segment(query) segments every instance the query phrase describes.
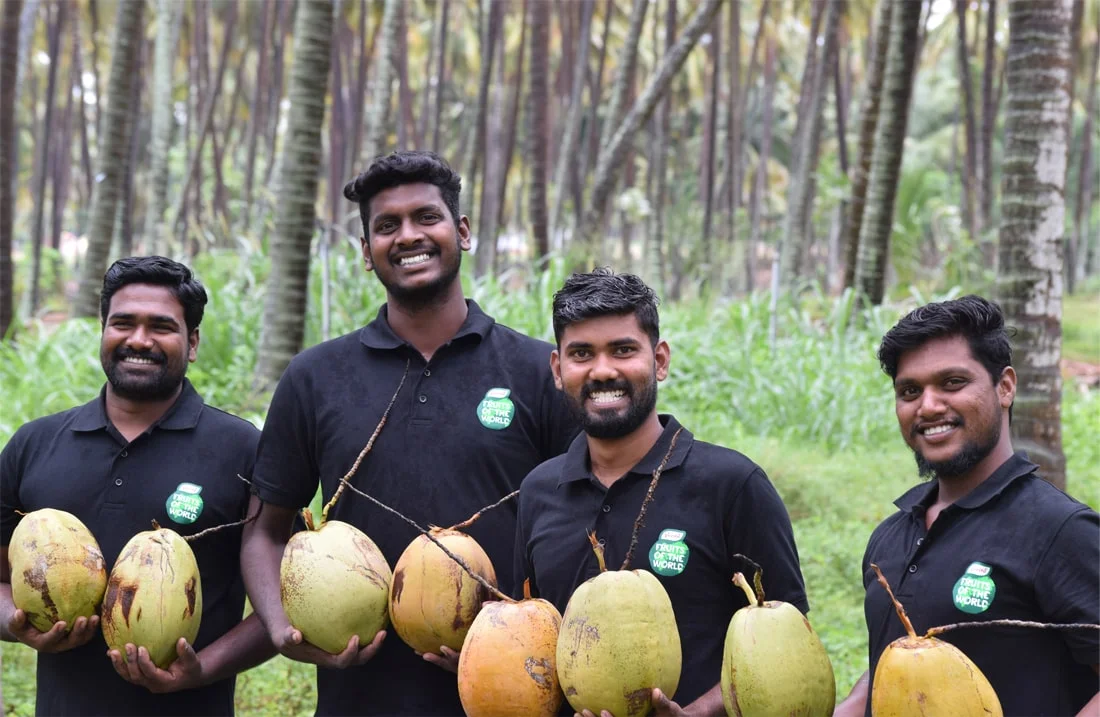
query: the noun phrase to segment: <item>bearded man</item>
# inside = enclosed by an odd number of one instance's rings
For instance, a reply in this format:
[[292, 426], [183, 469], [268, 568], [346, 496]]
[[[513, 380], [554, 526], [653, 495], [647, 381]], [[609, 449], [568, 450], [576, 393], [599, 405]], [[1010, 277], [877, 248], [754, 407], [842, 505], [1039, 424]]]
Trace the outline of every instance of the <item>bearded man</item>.
[[621, 565], [630, 547], [633, 527], [656, 469], [664, 463], [639, 536], [633, 568], [651, 571], [667, 590], [676, 618], [682, 652], [682, 670], [676, 695], [665, 695], [655, 688], [652, 698], [657, 715], [725, 715], [719, 685], [725, 633], [733, 613], [748, 602], [730, 578], [749, 567], [732, 556], [741, 553], [761, 564], [768, 598], [790, 602], [806, 613], [808, 605], [789, 517], [783, 503], [762, 469], [741, 453], [698, 440], [671, 415], [657, 414], [657, 384], [668, 377], [671, 349], [660, 337], [656, 294], [636, 276], [603, 269], [571, 276], [553, 298], [553, 321], [557, 347], [550, 357], [554, 380], [584, 431], [564, 454], [537, 466], [521, 484], [516, 544], [516, 576], [529, 578], [533, 595], [544, 598], [563, 612], [574, 589], [600, 571], [587, 534], [594, 531], [611, 567]]
[[[878, 526], [869, 541], [862, 564], [870, 666], [836, 714], [850, 716], [869, 715], [874, 670], [886, 646], [905, 633], [886, 592], [879, 584], [870, 564], [878, 564], [918, 631], [945, 624], [1008, 619], [1060, 623], [1100, 623], [1100, 521], [1096, 512], [1045, 482], [1023, 452], [1014, 452], [1010, 434], [1011, 411], [1017, 384], [1004, 318], [999, 306], [976, 295], [927, 305], [910, 312], [884, 336], [878, 355], [883, 371], [892, 379], [899, 430], [915, 457], [919, 473], [930, 482], [916, 486], [894, 501], [899, 510]], [[1006, 715], [1095, 715], [1100, 713], [1097, 666], [1100, 661], [1100, 640], [1095, 630], [1062, 631], [996, 627], [953, 631], [939, 636], [962, 650], [991, 682]]]

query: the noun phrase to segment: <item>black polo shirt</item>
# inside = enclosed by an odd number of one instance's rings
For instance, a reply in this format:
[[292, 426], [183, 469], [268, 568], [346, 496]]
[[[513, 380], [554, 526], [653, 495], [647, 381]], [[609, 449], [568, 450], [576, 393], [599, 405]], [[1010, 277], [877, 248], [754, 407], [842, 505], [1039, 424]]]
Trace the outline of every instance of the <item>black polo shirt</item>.
[[[423, 525], [452, 526], [518, 488], [523, 477], [538, 463], [563, 451], [577, 431], [548, 369], [551, 346], [496, 323], [470, 300], [467, 318], [454, 337], [436, 351], [429, 362], [391, 330], [384, 305], [375, 320], [358, 331], [308, 349], [293, 359], [276, 388], [260, 443], [255, 484], [261, 500], [296, 509], [310, 503], [319, 482], [327, 502], [370, 437], [399, 384], [407, 362], [410, 371], [377, 441], [350, 483]], [[455, 676], [421, 660], [391, 629], [380, 652], [365, 666], [343, 670], [318, 669], [318, 714], [462, 714]], [[329, 516], [356, 525], [374, 540], [392, 567], [417, 533], [412, 527], [347, 490]], [[486, 514], [468, 530], [490, 556], [503, 591], [511, 591], [516, 507], [514, 501]]]
[[[129, 444], [108, 420], [104, 403], [105, 390], [91, 403], [29, 422], [17, 431], [0, 455], [0, 540], [6, 546], [20, 517], [15, 513], [47, 508], [63, 509], [79, 518], [95, 536], [110, 569], [124, 544], [137, 533], [152, 529], [152, 520], [185, 536], [243, 518], [250, 490], [238, 476], [250, 477], [259, 431], [246, 421], [208, 406], [186, 379], [179, 399], [153, 426]], [[202, 688], [158, 695], [123, 680], [113, 669], [100, 631], [88, 644], [64, 653], [38, 655], [36, 711], [43, 715], [184, 715], [233, 713], [234, 678]], [[191, 544], [202, 577], [203, 615], [194, 648], [200, 650], [241, 622], [245, 593], [239, 570], [240, 527], [209, 535]]]
[[[685, 429], [680, 435], [658, 482], [630, 568], [651, 570], [667, 590], [673, 606], [682, 647], [682, 670], [675, 700], [684, 707], [719, 683], [726, 630], [733, 613], [747, 603], [743, 592], [732, 584], [733, 573], [751, 569], [731, 556], [741, 553], [762, 564], [767, 599], [788, 601], [806, 613], [808, 606], [790, 521], [782, 501], [762, 469], [741, 453], [697, 440]], [[530, 577], [533, 594], [551, 601], [562, 613], [576, 588], [600, 571], [586, 533], [593, 530], [604, 545], [608, 569], [619, 569], [625, 559], [635, 521], [652, 478], [680, 424], [672, 416], [660, 416], [664, 429], [658, 442], [632, 470], [607, 488], [591, 474], [586, 437], [582, 434], [575, 439], [567, 453], [540, 465], [525, 479], [521, 491], [516, 543], [516, 575]]]
[[[864, 558], [865, 613], [869, 634], [869, 662], [872, 676], [881, 653], [891, 641], [906, 634], [885, 591], [878, 583], [869, 563], [878, 564], [920, 635], [932, 627], [962, 622], [1010, 619], [1055, 623], [1100, 623], [1100, 523], [1097, 513], [1042, 480], [1023, 453], [1016, 453], [968, 495], [944, 509], [926, 532], [925, 513], [937, 498], [937, 483], [916, 485], [895, 502], [900, 510], [880, 524], [871, 536]], [[1005, 715], [1073, 715], [1097, 692], [1100, 679], [1090, 666], [1100, 662], [1100, 641], [1096, 631], [1060, 631], [1014, 628], [977, 628], [952, 631], [938, 636], [960, 648], [981, 670], [996, 691]]]

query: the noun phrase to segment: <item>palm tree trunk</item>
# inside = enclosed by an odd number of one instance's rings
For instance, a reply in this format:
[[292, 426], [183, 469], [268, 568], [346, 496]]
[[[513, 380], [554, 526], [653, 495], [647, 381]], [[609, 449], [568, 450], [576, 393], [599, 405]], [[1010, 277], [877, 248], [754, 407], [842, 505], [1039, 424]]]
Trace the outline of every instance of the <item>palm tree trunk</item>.
[[107, 89], [107, 107], [103, 114], [103, 131], [97, 163], [97, 175], [103, 178], [97, 183], [93, 197], [88, 235], [89, 242], [73, 307], [74, 316], [95, 317], [99, 315], [99, 295], [114, 229], [126, 155], [129, 149], [129, 107], [141, 34], [144, 0], [118, 0], [115, 22], [115, 31]]
[[998, 277], [995, 291], [1005, 311], [1007, 323], [1017, 328], [1013, 363], [1018, 379], [1012, 428], [1015, 448], [1027, 451], [1029, 458], [1041, 466], [1041, 476], [1060, 488], [1065, 488], [1065, 461], [1061, 441], [1061, 380], [1060, 376], [1065, 172], [1069, 143], [1066, 119], [1069, 97], [1071, 0], [1008, 0], [1009, 40], [1006, 61], [1007, 96]]
[[1094, 178], [1093, 163], [1093, 138], [1096, 116], [1097, 77], [1100, 70], [1100, 36], [1093, 45], [1085, 108], [1086, 118], [1082, 133], [1078, 179], [1076, 187], [1074, 206], [1073, 237], [1071, 244], [1071, 252], [1067, 260], [1071, 258], [1069, 275], [1074, 280], [1066, 285], [1071, 292], [1077, 280], [1084, 280], [1089, 262], [1090, 250], [1088, 223], [1090, 214], [1088, 210], [1091, 202]]
[[[167, 239], [164, 234], [163, 220], [169, 176], [168, 157], [175, 125], [173, 94], [174, 85], [173, 78], [182, 17], [182, 5], [174, 0], [159, 0], [157, 7], [158, 13], [151, 101], [152, 105], [151, 154], [147, 197], [146, 218], [144, 233], [147, 248], [150, 254], [160, 254], [165, 250]], [[257, 106], [253, 102], [253, 113]]]
[[723, 0], [705, 0], [699, 6], [674, 46], [662, 58], [641, 94], [622, 121], [608, 143], [602, 147], [597, 164], [591, 200], [577, 235], [583, 253], [589, 251], [593, 244], [592, 240], [603, 223], [610, 197], [618, 176], [618, 171], [629, 148], [629, 143], [640, 126], [646, 122], [661, 98], [666, 92], [688, 56], [719, 10]]
[[614, 0], [608, 0], [604, 18], [600, 49], [595, 73], [590, 76], [588, 109], [585, 124], [582, 146], [587, 148], [581, 152], [579, 165], [572, 165], [570, 182], [572, 189], [574, 224], [579, 224], [583, 216], [584, 190], [588, 180], [591, 158], [599, 153], [599, 120], [598, 115], [610, 35], [611, 20], [615, 13]]
[[619, 127], [619, 118], [623, 112], [629, 88], [633, 85], [633, 80], [637, 65], [638, 49], [649, 0], [634, 0], [628, 32], [617, 62], [618, 69], [612, 84], [610, 104], [600, 137], [599, 148], [601, 154], [608, 145]]
[[898, 182], [903, 156], [909, 109], [916, 66], [922, 3], [901, 1], [894, 6], [879, 117], [876, 130], [867, 193], [867, 203], [860, 234], [855, 285], [873, 305], [881, 304], [885, 291], [885, 271]]
[[843, 288], [853, 287], [854, 282], [864, 210], [876, 129], [878, 119], [889, 44], [892, 12], [895, 5], [894, 0], [878, 0], [872, 32], [872, 43], [868, 62], [867, 85], [861, 102], [860, 133], [857, 148], [857, 159], [851, 170], [850, 179], [852, 188], [848, 206], [848, 215], [843, 254], [844, 271]]
[[549, 3], [535, 0], [529, 6], [530, 42], [530, 84], [527, 107], [529, 155], [531, 176], [529, 191], [529, 211], [534, 242], [536, 263], [540, 262], [549, 254], [549, 240], [547, 206], [547, 180], [549, 141], [549, 119], [546, 110], [549, 97], [549, 54], [550, 8]]
[[440, 134], [441, 130], [444, 80], [446, 67], [449, 11], [449, 0], [441, 0], [439, 28], [439, 51], [436, 78], [435, 99], [433, 113], [432, 134], [432, 149], [437, 152], [442, 151]]
[[755, 180], [750, 193], [750, 235], [745, 257], [745, 280], [746, 292], [751, 293], [755, 288], [756, 265], [755, 256], [758, 248], [763, 239], [762, 220], [765, 200], [767, 196], [767, 169], [770, 157], [773, 130], [774, 102], [776, 82], [777, 47], [774, 35], [768, 34], [765, 54], [763, 107], [761, 119], [762, 135]]
[[39, 287], [41, 272], [41, 256], [45, 230], [46, 182], [50, 175], [49, 160], [52, 142], [56, 142], [59, 138], [50, 136], [50, 130], [53, 126], [56, 81], [58, 69], [61, 63], [60, 50], [64, 19], [67, 8], [62, 2], [53, 6], [47, 5], [49, 64], [44, 115], [40, 124], [43, 134], [39, 143], [36, 175], [37, 181], [34, 189], [35, 207], [34, 221], [31, 238], [33, 246], [32, 268], [29, 291], [30, 297], [30, 309], [32, 316], [36, 313], [39, 305], [40, 297]]
[[[500, 170], [497, 175], [493, 192], [495, 196], [494, 205], [496, 209], [495, 221], [486, 227], [483, 233], [492, 238], [492, 272], [496, 274], [497, 266], [496, 237], [500, 228], [505, 225], [506, 189], [509, 172], [513, 163], [523, 88], [524, 68], [526, 53], [527, 24], [526, 15], [529, 2], [524, 0], [520, 12], [520, 22], [521, 26], [519, 45], [516, 56], [516, 66], [512, 74], [511, 87], [507, 112], [508, 117]], [[519, 204], [523, 192], [519, 190], [516, 194], [515, 204]]]
[[14, 160], [16, 87], [19, 43], [19, 23], [23, 0], [7, 0], [0, 15], [0, 342], [6, 338], [13, 319], [13, 280], [12, 245], [14, 202], [14, 183], [17, 170]]
[[138, 150], [137, 141], [140, 120], [141, 100], [141, 87], [143, 83], [144, 49], [145, 42], [142, 35], [135, 65], [135, 80], [132, 84], [132, 94], [130, 100], [129, 133], [129, 146], [126, 155], [126, 161], [115, 226], [115, 235], [112, 241], [112, 257], [133, 256], [133, 188], [134, 174], [138, 166], [137, 159]]
[[[997, 0], [986, 0], [987, 4], [985, 47], [982, 83], [982, 123], [978, 154], [980, 158], [979, 174], [980, 178], [980, 189], [979, 194], [981, 202], [980, 213], [984, 226], [992, 225], [993, 189], [993, 167], [992, 150], [997, 108], [994, 96], [994, 76], [997, 63], [996, 54]], [[995, 258], [995, 244], [989, 242], [991, 251], [988, 257], [988, 265], [992, 266]]]
[[979, 242], [982, 225], [978, 212], [981, 205], [981, 197], [975, 198], [974, 193], [979, 186], [977, 179], [977, 150], [974, 102], [970, 76], [969, 55], [966, 38], [966, 14], [967, 0], [955, 0], [955, 12], [957, 20], [956, 45], [956, 53], [963, 106], [965, 151], [964, 156], [964, 174], [962, 183], [963, 197], [963, 217], [972, 241]]
[[700, 185], [702, 190], [703, 218], [701, 239], [703, 252], [704, 273], [703, 287], [709, 286], [712, 280], [717, 277], [717, 267], [713, 255], [711, 235], [713, 222], [715, 189], [715, 158], [717, 143], [717, 125], [719, 85], [721, 78], [720, 68], [722, 63], [721, 42], [721, 16], [717, 13], [711, 29], [711, 41], [707, 48], [710, 59], [710, 76], [704, 94], [703, 150], [700, 177]]
[[[470, 172], [464, 177], [471, 208], [475, 205], [477, 194], [485, 192], [487, 170], [487, 158], [483, 162], [487, 130], [489, 95], [494, 57], [502, 19], [503, 3], [499, 0], [485, 0], [488, 4], [487, 21], [484, 34], [482, 38], [481, 65], [479, 75], [479, 86], [474, 118], [474, 142]], [[475, 255], [475, 275], [481, 277], [488, 271], [491, 258], [490, 251], [480, 251], [485, 243], [491, 241], [486, 237], [478, 236], [478, 250]], [[479, 226], [483, 226], [483, 222], [479, 222]], [[478, 176], [479, 170], [482, 176]]]
[[[575, 165], [578, 155], [578, 143], [584, 107], [582, 102], [583, 90], [587, 74], [589, 50], [591, 46], [590, 37], [590, 26], [596, 0], [582, 0], [580, 31], [578, 37], [568, 112], [562, 139], [559, 146], [553, 181], [554, 199], [551, 214], [550, 232], [554, 234], [561, 234], [561, 214], [564, 200], [569, 188], [568, 168]], [[597, 104], [596, 98], [590, 98], [593, 105]]]
[[277, 381], [290, 360], [302, 347], [308, 296], [310, 246], [315, 227], [315, 207], [322, 154], [322, 132], [329, 78], [334, 9], [331, 0], [313, 0], [299, 4], [293, 35], [294, 42], [289, 91], [290, 110], [277, 189], [275, 229], [271, 242], [272, 267], [264, 303], [263, 325], [256, 371], [256, 384], [266, 387]]
[[362, 157], [364, 166], [369, 165], [379, 153], [383, 152], [387, 146], [388, 120], [392, 91], [392, 83], [396, 46], [395, 39], [399, 17], [401, 0], [386, 0], [383, 15], [377, 63], [374, 69], [370, 93], [370, 101], [366, 118], [366, 139]]

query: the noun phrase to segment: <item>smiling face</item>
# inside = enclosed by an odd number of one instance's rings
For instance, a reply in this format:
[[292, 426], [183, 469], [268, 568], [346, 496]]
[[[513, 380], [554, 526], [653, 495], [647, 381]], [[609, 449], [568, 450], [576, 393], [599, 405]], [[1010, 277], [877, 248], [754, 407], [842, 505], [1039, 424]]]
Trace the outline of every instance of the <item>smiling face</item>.
[[560, 347], [551, 354], [551, 366], [557, 387], [564, 392], [567, 403], [587, 434], [594, 438], [611, 439], [624, 437], [635, 431], [656, 412], [657, 382], [667, 378], [670, 353], [668, 344], [661, 340], [654, 349], [634, 314], [605, 316], [586, 320], [566, 326], [561, 336]]
[[457, 284], [462, 252], [470, 249], [469, 221], [464, 215], [454, 222], [437, 186], [427, 183], [414, 183], [393, 187], [380, 192], [370, 200], [369, 236], [360, 242], [367, 269], [374, 271], [392, 299], [402, 303], [418, 305], [431, 303], [453, 290]]
[[189, 334], [185, 324], [183, 306], [167, 287], [147, 284], [127, 284], [112, 295], [101, 338], [101, 363], [113, 393], [121, 398], [134, 401], [160, 401], [172, 397], [179, 389], [185, 375], [188, 363], [196, 359], [199, 336], [197, 328]]
[[985, 478], [1011, 454], [1007, 411], [1015, 396], [1016, 377], [1013, 368], [1006, 367], [996, 382], [991, 381], [988, 371], [973, 356], [965, 338], [961, 336], [934, 338], [915, 349], [906, 352], [899, 358], [895, 387], [896, 413], [903, 438], [913, 451], [922, 476], [942, 479]]

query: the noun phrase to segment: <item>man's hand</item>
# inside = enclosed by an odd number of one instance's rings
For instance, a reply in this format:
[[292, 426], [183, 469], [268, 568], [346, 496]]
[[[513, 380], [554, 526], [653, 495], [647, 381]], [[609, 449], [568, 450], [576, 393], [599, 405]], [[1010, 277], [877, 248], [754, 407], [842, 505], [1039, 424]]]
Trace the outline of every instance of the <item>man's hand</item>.
[[454, 650], [446, 646], [440, 646], [440, 654], [430, 653], [418, 653], [424, 660], [441, 668], [453, 674], [457, 674], [460, 655], [460, 652]]
[[48, 632], [41, 632], [30, 623], [22, 609], [16, 609], [7, 625], [7, 629], [11, 635], [21, 642], [42, 653], [60, 653], [83, 645], [91, 640], [99, 626], [99, 615], [93, 615], [89, 618], [79, 617], [75, 620], [71, 631], [66, 632], [66, 621], [60, 621], [54, 624]]
[[[658, 717], [686, 717], [687, 713], [675, 702], [669, 698], [658, 688], [654, 688], [652, 692], [651, 699], [654, 710], [652, 714]], [[574, 717], [596, 717], [592, 711], [584, 710], [579, 713], [575, 713]], [[608, 710], [601, 710], [599, 717], [614, 717]]]
[[180, 637], [176, 644], [177, 658], [166, 669], [161, 669], [154, 664], [145, 647], [135, 647], [131, 642], [125, 645], [125, 660], [118, 649], [109, 650], [108, 654], [117, 673], [127, 681], [143, 687], [156, 694], [169, 693], [201, 686], [204, 682], [201, 662], [194, 650], [184, 637]]
[[279, 653], [293, 660], [315, 664], [329, 669], [340, 669], [365, 664], [377, 653], [386, 635], [385, 631], [379, 631], [369, 645], [360, 649], [358, 636], [354, 635], [350, 638], [346, 649], [338, 655], [331, 654], [305, 641], [301, 632], [291, 626], [287, 626], [281, 634], [272, 636], [272, 640]]

